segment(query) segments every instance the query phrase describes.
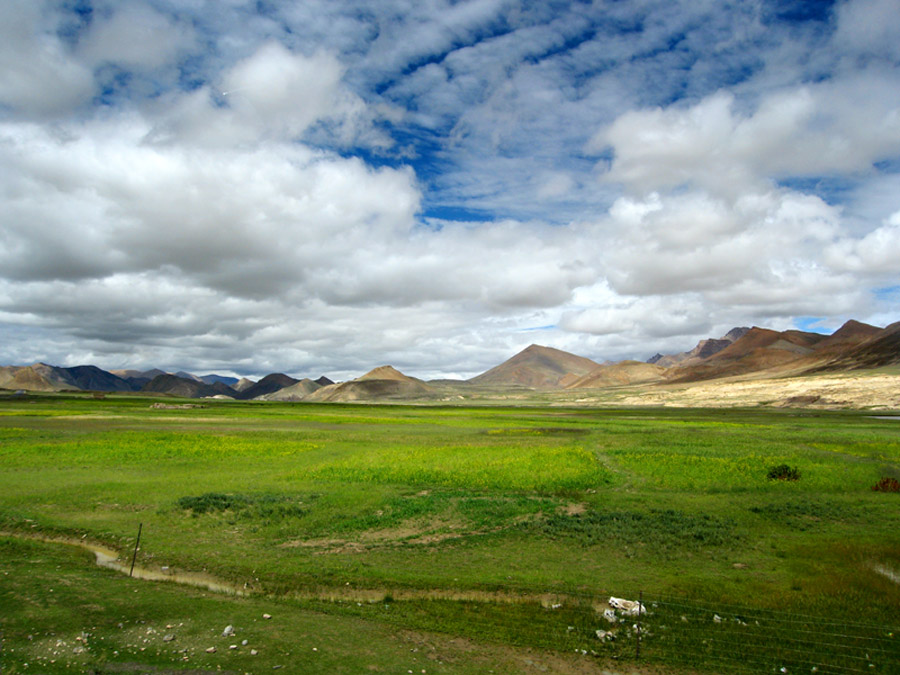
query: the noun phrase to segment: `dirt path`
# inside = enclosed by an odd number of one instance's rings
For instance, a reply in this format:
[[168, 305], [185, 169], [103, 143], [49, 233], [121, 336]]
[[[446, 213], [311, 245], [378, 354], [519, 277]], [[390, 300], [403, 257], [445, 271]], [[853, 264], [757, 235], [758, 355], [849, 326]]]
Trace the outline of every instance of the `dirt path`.
[[[442, 600], [484, 602], [503, 604], [539, 603], [546, 608], [570, 604], [581, 603], [582, 599], [559, 593], [539, 593], [453, 589], [420, 589], [360, 588], [349, 586], [337, 586], [324, 588], [295, 590], [281, 596], [286, 598], [304, 600], [349, 601], [372, 603], [381, 602], [388, 596], [396, 600]], [[205, 573], [169, 569], [165, 567], [153, 569], [135, 565], [133, 571], [130, 562], [122, 562], [120, 554], [112, 549], [85, 540], [5, 531], [0, 531], [0, 536], [18, 538], [77, 547], [94, 553], [96, 565], [139, 579], [176, 583], [206, 589], [214, 592], [237, 596], [268, 595], [262, 591], [258, 591], [225, 581]], [[593, 608], [600, 614], [609, 607], [608, 603], [597, 601]]]

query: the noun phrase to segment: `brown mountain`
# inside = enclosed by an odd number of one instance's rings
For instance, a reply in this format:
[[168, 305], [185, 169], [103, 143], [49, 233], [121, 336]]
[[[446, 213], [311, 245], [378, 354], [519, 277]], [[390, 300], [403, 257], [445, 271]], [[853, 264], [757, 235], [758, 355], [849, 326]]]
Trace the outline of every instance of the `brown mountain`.
[[322, 386], [307, 377], [292, 385], [283, 388], [271, 393], [259, 396], [256, 400], [279, 401], [299, 401], [304, 399], [305, 397], [321, 388]]
[[233, 394], [237, 399], [246, 400], [252, 399], [279, 391], [279, 390], [296, 384], [299, 380], [281, 373], [274, 373], [266, 376], [255, 384], [243, 390]]
[[535, 388], [560, 388], [564, 379], [568, 383], [572, 380], [566, 376], [571, 374], [580, 377], [588, 374], [600, 365], [592, 360], [553, 348], [533, 344], [501, 364], [469, 380], [473, 384], [509, 386], [523, 386]]
[[601, 365], [586, 375], [565, 386], [566, 389], [581, 388], [603, 388], [639, 384], [645, 384], [662, 381], [667, 368], [661, 366], [637, 361], [626, 360], [615, 364]]
[[900, 363], [900, 322], [896, 322], [855, 343], [851, 342], [847, 343], [845, 347], [833, 355], [824, 364], [811, 368], [809, 372], [839, 370], [850, 370], [881, 367]]
[[857, 345], [863, 342], [879, 333], [884, 329], [878, 327], [853, 320], [849, 320], [831, 335], [819, 342], [815, 347], [816, 351], [830, 350], [835, 348], [844, 349], [850, 346]]
[[109, 372], [92, 365], [85, 365], [62, 369], [66, 372], [70, 381], [75, 384], [78, 389], [90, 391], [133, 391], [135, 387], [128, 381]]
[[68, 385], [62, 385], [45, 377], [32, 366], [9, 366], [0, 370], [0, 387], [11, 390], [44, 391], [48, 392], [57, 391], [68, 388], [75, 388]]
[[355, 381], [378, 380], [390, 380], [408, 382], [416, 382], [417, 380], [402, 373], [391, 366], [385, 365], [376, 368], [357, 378]]
[[75, 390], [98, 391], [133, 391], [135, 386], [124, 379], [94, 366], [77, 366], [68, 368], [39, 363], [30, 366], [20, 367], [4, 367], [0, 373], [0, 387], [11, 389], [23, 389], [35, 391], [52, 391]]
[[236, 392], [225, 384], [219, 383], [211, 385], [192, 379], [182, 378], [172, 374], [164, 374], [155, 377], [140, 390], [143, 392], [158, 393], [188, 398], [203, 398], [218, 395], [226, 395], [234, 398]]
[[437, 395], [435, 389], [418, 379], [410, 377], [389, 366], [381, 366], [351, 381], [325, 386], [306, 397], [305, 401], [351, 402], [358, 401], [403, 400], [431, 398]]
[[108, 371], [112, 374], [125, 380], [131, 387], [133, 391], [138, 391], [155, 377], [159, 375], [168, 374], [164, 371], [159, 369], [153, 369], [145, 371], [141, 371], [132, 369], [120, 369]]
[[721, 338], [711, 338], [702, 340], [691, 350], [677, 354], [665, 355], [658, 354], [647, 361], [650, 363], [665, 367], [670, 367], [676, 365], [693, 365], [717, 353], [745, 335], [751, 329], [748, 327], [734, 327]]
[[235, 391], [242, 392], [256, 384], [254, 381], [247, 378], [242, 378], [235, 384], [231, 386]]
[[794, 330], [780, 332], [768, 329], [753, 327], [737, 340], [720, 351], [694, 365], [678, 366], [671, 369], [666, 378], [673, 382], [688, 382], [740, 375], [780, 367], [813, 353], [816, 344], [827, 337], [820, 334]]

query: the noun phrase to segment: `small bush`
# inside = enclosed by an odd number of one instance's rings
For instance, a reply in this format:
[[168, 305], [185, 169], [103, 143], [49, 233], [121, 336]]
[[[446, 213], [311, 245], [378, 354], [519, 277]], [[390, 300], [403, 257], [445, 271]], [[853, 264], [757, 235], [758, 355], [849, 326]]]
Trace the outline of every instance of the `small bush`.
[[885, 492], [893, 492], [895, 493], [900, 492], [900, 482], [896, 478], [888, 477], [884, 477], [871, 487], [872, 491]]
[[196, 514], [219, 511], [232, 510], [236, 510], [246, 505], [248, 501], [245, 497], [238, 495], [209, 492], [199, 496], [186, 496], [179, 499], [177, 503], [179, 507], [185, 510], [191, 510]]
[[[184, 496], [177, 500], [178, 507], [186, 511], [191, 511], [194, 516], [201, 514], [211, 514], [229, 512], [243, 518], [277, 520], [289, 517], [299, 517], [305, 515], [306, 511], [301, 501], [291, 499], [286, 496], [268, 494], [252, 495], [209, 492], [198, 496]], [[314, 494], [307, 499], [316, 499]]]
[[768, 468], [767, 478], [770, 480], [793, 481], [798, 481], [801, 476], [799, 469], [796, 467], [791, 467], [786, 464], [782, 464]]

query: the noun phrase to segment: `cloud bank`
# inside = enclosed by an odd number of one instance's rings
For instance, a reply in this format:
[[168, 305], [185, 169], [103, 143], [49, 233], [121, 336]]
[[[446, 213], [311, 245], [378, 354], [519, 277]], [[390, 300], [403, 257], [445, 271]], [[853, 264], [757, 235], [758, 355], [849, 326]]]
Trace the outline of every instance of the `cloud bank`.
[[535, 341], [602, 360], [681, 350], [739, 324], [832, 329], [849, 317], [881, 324], [895, 320], [900, 242], [900, 55], [890, 2], [848, 1], [805, 13], [778, 3], [569, 3], [533, 8], [509, 2], [382, 4], [362, 11], [355, 3], [212, 3], [174, 0], [79, 3], [77, 10], [58, 3], [15, 0], [0, 31], [0, 247], [0, 363], [94, 363], [106, 367], [156, 367], [260, 375], [277, 370], [303, 376], [351, 377], [386, 362], [418, 376], [472, 376]]

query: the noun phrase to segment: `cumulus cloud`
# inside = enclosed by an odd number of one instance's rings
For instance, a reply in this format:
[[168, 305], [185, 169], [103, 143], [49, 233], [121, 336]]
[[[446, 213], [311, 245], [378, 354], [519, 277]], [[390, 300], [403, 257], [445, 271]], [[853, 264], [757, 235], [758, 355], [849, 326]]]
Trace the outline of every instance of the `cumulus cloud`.
[[893, 281], [897, 272], [897, 251], [900, 251], [900, 210], [893, 214], [879, 227], [873, 230], [860, 239], [844, 238], [834, 243], [827, 251], [827, 258], [833, 267], [844, 271], [863, 272], [875, 275], [884, 275]]
[[855, 1], [841, 3], [837, 9], [838, 20], [834, 43], [850, 52], [855, 56], [860, 54], [875, 57], [888, 56], [895, 59], [900, 59], [900, 45], [897, 41], [893, 24], [896, 14], [896, 5], [890, 0], [853, 0]]
[[804, 86], [767, 96], [752, 115], [742, 115], [734, 110], [734, 95], [720, 91], [686, 109], [676, 106], [628, 112], [592, 139], [588, 147], [594, 151], [611, 145], [615, 152], [614, 164], [605, 178], [638, 190], [670, 189], [687, 184], [725, 194], [740, 194], [747, 189], [756, 189], [776, 176], [815, 175], [866, 170], [879, 160], [895, 156], [900, 150], [900, 97], [883, 95], [890, 81], [864, 77], [852, 81], [815, 86]]
[[113, 63], [122, 67], [140, 69], [153, 69], [172, 63], [181, 54], [193, 49], [195, 37], [190, 27], [171, 16], [167, 16], [146, 4], [134, 2], [119, 2], [101, 12], [78, 42], [77, 53], [85, 62], [97, 66], [107, 63]]
[[241, 294], [277, 293], [286, 284], [321, 266], [323, 251], [332, 256], [411, 229], [419, 198], [409, 170], [372, 170], [356, 159], [344, 159], [295, 145], [246, 150], [202, 149], [142, 143], [150, 126], [133, 117], [113, 124], [75, 128], [61, 139], [41, 128], [0, 127], [7, 208], [2, 216], [5, 234], [1, 254], [7, 274], [21, 278], [69, 278], [102, 276], [115, 271], [146, 271], [171, 266], [203, 283]]
[[891, 253], [900, 243], [897, 163], [900, 158], [900, 74], [889, 2], [848, 1], [807, 21], [782, 19], [762, 5], [672, 2], [519, 5], [496, 0], [415, 4], [387, 0], [362, 10], [352, 3], [320, 2], [258, 4], [133, 0], [94, 4], [91, 14], [60, 3], [14, 2], [0, 31], [0, 323], [5, 339], [0, 362], [95, 361], [100, 365], [228, 370], [259, 375], [272, 370], [350, 377], [386, 361], [420, 376], [475, 375], [532, 342], [547, 343], [601, 360], [687, 349], [698, 340], [750, 322], [788, 329], [798, 316], [880, 318], [890, 313], [889, 297], [878, 290], [894, 283]]
[[0, 25], [0, 113], [4, 107], [16, 115], [24, 117], [48, 118], [73, 109], [89, 101], [94, 92], [94, 82], [90, 69], [72, 58], [70, 50], [59, 38], [56, 33], [58, 18], [54, 12], [43, 14], [41, 4], [24, 0], [12, 0], [4, 9], [4, 18]]

